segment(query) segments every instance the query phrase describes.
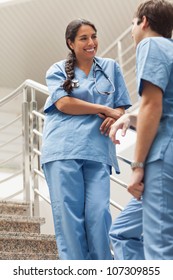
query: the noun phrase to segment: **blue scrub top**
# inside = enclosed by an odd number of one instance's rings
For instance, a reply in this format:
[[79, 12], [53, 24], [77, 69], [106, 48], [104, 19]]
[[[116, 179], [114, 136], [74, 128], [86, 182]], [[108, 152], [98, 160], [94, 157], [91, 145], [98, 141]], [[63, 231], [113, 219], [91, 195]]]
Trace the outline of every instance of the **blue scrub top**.
[[[50, 95], [47, 100], [44, 108], [45, 114], [45, 119], [43, 133], [43, 139], [41, 161], [42, 164], [51, 161], [69, 159], [80, 159], [98, 161], [114, 167], [116, 172], [119, 173], [119, 169], [116, 157], [116, 153], [115, 146], [108, 136], [102, 135], [100, 132], [100, 126], [103, 121], [98, 115], [71, 115], [62, 113], [55, 107], [54, 103], [65, 96], [71, 96], [91, 103], [100, 104], [113, 108], [122, 107], [126, 109], [131, 105], [128, 93], [119, 65], [112, 59], [96, 57], [88, 77], [82, 70], [75, 66], [75, 77], [79, 82], [79, 87], [73, 89], [70, 95], [63, 89], [62, 84], [66, 79], [65, 64], [65, 60], [56, 63], [47, 71], [46, 80]], [[97, 89], [101, 92], [114, 92], [108, 95], [98, 93], [95, 86], [94, 75], [96, 75]], [[105, 73], [114, 84], [115, 90], [104, 74]]]
[[160, 37], [152, 37], [143, 39], [139, 44], [136, 51], [137, 77], [138, 91], [140, 95], [142, 94], [143, 84], [143, 80], [149, 81], [151, 83], [157, 86], [162, 90], [163, 94], [163, 109], [158, 131], [147, 158], [146, 162], [151, 162], [159, 159], [163, 159], [166, 149], [170, 141], [173, 140], [173, 40]]

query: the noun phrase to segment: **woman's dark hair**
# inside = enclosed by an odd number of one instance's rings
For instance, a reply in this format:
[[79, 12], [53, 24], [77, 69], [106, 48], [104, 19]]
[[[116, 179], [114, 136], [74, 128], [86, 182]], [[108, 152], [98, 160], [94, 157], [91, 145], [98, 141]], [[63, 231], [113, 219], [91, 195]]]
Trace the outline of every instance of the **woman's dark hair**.
[[72, 42], [74, 42], [78, 31], [81, 26], [83, 25], [87, 25], [91, 26], [97, 33], [97, 31], [94, 25], [90, 21], [83, 19], [76, 19], [69, 23], [66, 29], [65, 36], [67, 46], [70, 50], [71, 52], [68, 54], [65, 65], [65, 70], [67, 75], [67, 79], [65, 81], [63, 85], [64, 90], [68, 93], [70, 94], [70, 93], [72, 89], [72, 79], [74, 79], [74, 68], [76, 60], [76, 57], [74, 52], [70, 47], [68, 43], [68, 39], [69, 40]]
[[165, 0], [149, 0], [140, 4], [134, 16], [138, 18], [138, 23], [139, 25], [142, 21], [143, 16], [147, 16], [146, 17], [149, 23], [151, 29], [164, 37], [169, 38], [173, 37], [172, 36], [173, 24], [173, 3], [170, 2]]

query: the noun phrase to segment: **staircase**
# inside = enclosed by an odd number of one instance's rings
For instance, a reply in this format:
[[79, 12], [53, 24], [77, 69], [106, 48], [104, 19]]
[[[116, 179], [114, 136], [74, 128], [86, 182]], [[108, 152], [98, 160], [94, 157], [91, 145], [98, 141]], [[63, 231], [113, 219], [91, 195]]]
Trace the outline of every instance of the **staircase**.
[[40, 226], [45, 223], [45, 218], [30, 217], [26, 216], [27, 209], [28, 205], [26, 203], [6, 202], [0, 202], [0, 260], [57, 260], [58, 256], [55, 238], [53, 235], [40, 234]]

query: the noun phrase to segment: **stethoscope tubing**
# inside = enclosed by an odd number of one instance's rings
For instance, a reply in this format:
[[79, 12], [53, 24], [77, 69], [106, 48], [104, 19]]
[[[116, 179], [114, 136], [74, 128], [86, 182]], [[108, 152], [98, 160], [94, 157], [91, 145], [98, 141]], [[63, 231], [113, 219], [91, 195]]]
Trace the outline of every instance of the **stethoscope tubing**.
[[[109, 77], [101, 67], [100, 65], [95, 62], [95, 61], [94, 59], [93, 75], [96, 91], [100, 94], [105, 95], [103, 94], [109, 95], [115, 92], [115, 88], [114, 84]], [[97, 71], [101, 71], [105, 77], [109, 82], [111, 84], [112, 90], [113, 91], [107, 92], [102, 92], [98, 89], [97, 84], [96, 73]], [[73, 79], [72, 82], [72, 87], [74, 88], [78, 88], [80, 85], [78, 80], [77, 79]]]

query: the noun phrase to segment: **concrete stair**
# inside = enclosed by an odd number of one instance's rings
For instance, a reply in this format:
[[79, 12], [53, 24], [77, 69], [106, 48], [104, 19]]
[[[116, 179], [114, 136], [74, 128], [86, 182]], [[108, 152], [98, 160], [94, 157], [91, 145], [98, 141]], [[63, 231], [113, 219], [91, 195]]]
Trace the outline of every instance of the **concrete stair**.
[[46, 222], [44, 218], [31, 217], [27, 217], [26, 213], [28, 205], [24, 203], [0, 202], [0, 260], [57, 260], [58, 256], [55, 238], [53, 235], [40, 234], [40, 226]]

